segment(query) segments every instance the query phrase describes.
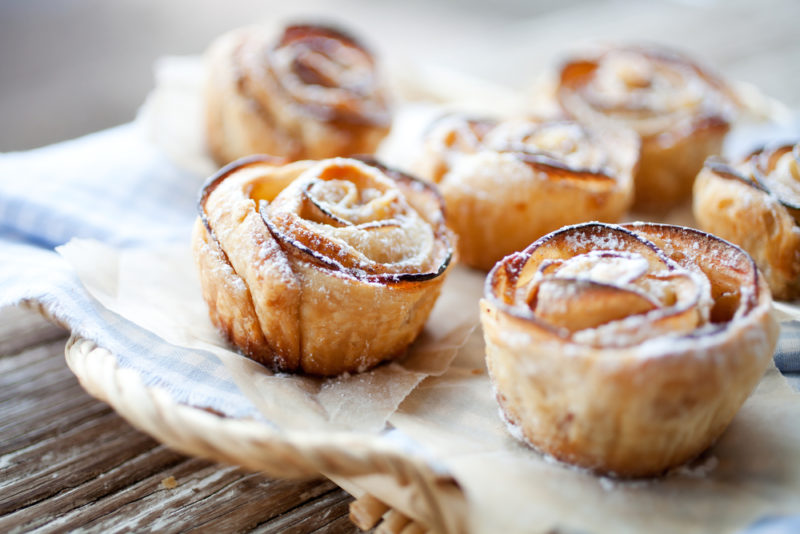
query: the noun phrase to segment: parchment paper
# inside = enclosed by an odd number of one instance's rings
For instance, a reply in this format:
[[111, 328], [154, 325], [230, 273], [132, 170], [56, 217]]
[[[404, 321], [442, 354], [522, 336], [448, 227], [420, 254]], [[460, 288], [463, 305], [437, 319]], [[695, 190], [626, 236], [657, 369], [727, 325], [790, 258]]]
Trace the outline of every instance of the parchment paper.
[[385, 420], [452, 473], [466, 494], [471, 524], [474, 532], [519, 532], [542, 531], [557, 527], [568, 532], [728, 532], [740, 529], [762, 516], [795, 513], [800, 509], [800, 398], [772, 366], [719, 442], [699, 460], [662, 479], [626, 482], [599, 477], [552, 462], [513, 439], [502, 424], [485, 367], [482, 335], [478, 323], [478, 300], [482, 291], [483, 273], [458, 267], [450, 275], [424, 333], [403, 361], [360, 375], [325, 380], [274, 374], [230, 350], [208, 320], [188, 246], [119, 251], [91, 241], [73, 241], [60, 251], [72, 263], [89, 291], [110, 309], [178, 345], [214, 351], [230, 369], [237, 383], [269, 421], [282, 428], [314, 430], [322, 433], [348, 429], [366, 437], [383, 429]]
[[[719, 442], [698, 460], [661, 479], [642, 481], [620, 481], [596, 476], [554, 463], [514, 440], [503, 427], [485, 368], [483, 340], [478, 323], [478, 300], [482, 292], [483, 274], [459, 267], [452, 272], [423, 335], [404, 360], [361, 375], [328, 380], [273, 375], [229, 350], [209, 323], [187, 246], [156, 250], [117, 251], [91, 242], [72, 242], [61, 251], [75, 265], [88, 289], [106, 306], [176, 344], [212, 350], [226, 363], [240, 386], [269, 420], [286, 429], [300, 426], [325, 432], [343, 428], [366, 434], [381, 431], [385, 420], [452, 473], [465, 492], [472, 532], [524, 532], [557, 530], [567, 532], [733, 532], [766, 515], [797, 514], [800, 510], [800, 399], [772, 366]], [[160, 88], [144, 107], [141, 119], [151, 124], [154, 138], [179, 161], [196, 170], [213, 170], [198, 134], [200, 107], [196, 85], [201, 67], [196, 57], [162, 61], [159, 71]], [[381, 149], [382, 158], [403, 167], [422, 121], [442, 108], [421, 106], [400, 118], [408, 122]], [[465, 108], [491, 106], [491, 88], [482, 84]], [[798, 306], [783, 306], [781, 318], [800, 317]], [[381, 480], [355, 481], [361, 489], [382, 485]], [[443, 80], [421, 88], [448, 86]], [[687, 222], [683, 213], [674, 222]], [[172, 109], [172, 120], [162, 114]]]
[[717, 444], [696, 461], [659, 480], [623, 481], [600, 477], [550, 461], [513, 439], [502, 424], [487, 375], [483, 371], [483, 343], [476, 330], [444, 376], [426, 379], [405, 401], [389, 421], [401, 431], [426, 446], [448, 467], [467, 495], [474, 532], [546, 532], [556, 528], [568, 532], [733, 532], [766, 515], [796, 514], [800, 508], [800, 395], [792, 390], [773, 365]]
[[444, 372], [460, 346], [474, 328], [476, 322], [459, 297], [481, 282], [479, 273], [457, 268], [451, 272], [423, 333], [400, 362], [382, 365], [369, 372], [326, 379], [272, 373], [262, 366], [236, 353], [211, 324], [201, 292], [187, 237], [186, 244], [146, 249], [115, 249], [91, 240], [74, 240], [58, 250], [72, 264], [86, 288], [104, 306], [171, 343], [185, 348], [207, 350], [216, 354], [232, 374], [237, 385], [269, 421], [284, 429], [317, 429], [321, 431], [348, 430], [376, 432], [384, 428], [386, 419], [413, 388], [426, 376]]

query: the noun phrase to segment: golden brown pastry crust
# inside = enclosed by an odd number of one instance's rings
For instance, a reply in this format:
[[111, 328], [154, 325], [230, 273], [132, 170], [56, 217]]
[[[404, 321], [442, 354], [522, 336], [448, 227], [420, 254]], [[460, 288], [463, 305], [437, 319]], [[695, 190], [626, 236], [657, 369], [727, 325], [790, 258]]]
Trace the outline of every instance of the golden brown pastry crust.
[[523, 248], [539, 237], [564, 225], [591, 220], [617, 221], [629, 207], [632, 193], [632, 178], [638, 155], [638, 140], [631, 131], [613, 127], [594, 130], [569, 120], [509, 120], [501, 122], [468, 119], [461, 116], [447, 116], [434, 123], [427, 134], [422, 153], [414, 168], [416, 173], [438, 185], [445, 199], [448, 212], [448, 223], [458, 235], [459, 258], [464, 264], [488, 271], [501, 257]]
[[507, 257], [488, 274], [481, 310], [489, 372], [504, 416], [523, 440], [557, 459], [600, 472], [626, 476], [653, 476], [694, 458], [717, 440], [760, 378], [774, 351], [779, 326], [770, 315], [771, 301], [769, 290], [750, 257], [738, 248], [711, 235], [683, 227], [641, 223], [620, 226], [590, 223], [562, 229], [541, 239], [522, 252]]
[[688, 58], [669, 50], [647, 47], [628, 46], [608, 49], [599, 54], [567, 61], [561, 68], [557, 97], [564, 111], [579, 120], [591, 123], [609, 120], [622, 123], [636, 131], [641, 138], [641, 157], [635, 179], [634, 209], [661, 214], [690, 198], [694, 179], [707, 156], [719, 153], [735, 111], [735, 99], [724, 82]]
[[443, 203], [435, 190], [423, 182], [388, 169], [373, 161], [339, 158], [289, 163], [264, 156], [247, 158], [229, 165], [208, 181], [199, 201], [200, 216], [194, 229], [193, 248], [211, 320], [230, 341], [246, 355], [278, 371], [328, 375], [362, 371], [401, 355], [422, 329], [441, 288], [452, 254], [450, 236], [443, 219]]
[[236, 30], [216, 39], [207, 52], [207, 77], [205, 98], [207, 141], [212, 156], [220, 165], [248, 155], [266, 153], [293, 159], [314, 159], [372, 153], [389, 130], [390, 116], [385, 92], [379, 83], [372, 55], [353, 38], [339, 30], [323, 26], [297, 25], [287, 27], [279, 40], [273, 42], [262, 29], [255, 27]]
[[797, 221], [800, 205], [800, 143], [757, 150], [733, 166], [718, 158], [709, 159], [697, 178], [694, 186], [693, 213], [701, 228], [739, 245], [751, 254], [764, 275], [776, 299], [788, 300], [800, 297], [800, 229]]

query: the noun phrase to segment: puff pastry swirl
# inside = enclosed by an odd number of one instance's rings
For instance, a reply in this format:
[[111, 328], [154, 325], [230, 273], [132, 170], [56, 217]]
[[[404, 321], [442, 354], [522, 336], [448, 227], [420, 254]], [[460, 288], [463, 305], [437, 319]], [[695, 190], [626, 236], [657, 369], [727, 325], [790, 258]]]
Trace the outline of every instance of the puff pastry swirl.
[[694, 187], [693, 210], [696, 219], [702, 228], [739, 245], [751, 254], [764, 274], [775, 297], [784, 301], [800, 296], [800, 193], [800, 143], [763, 148], [755, 151], [736, 164], [731, 164], [719, 158], [710, 158], [698, 176]]
[[372, 153], [388, 131], [391, 119], [386, 93], [380, 82], [373, 57], [367, 49], [351, 36], [337, 29], [315, 25], [296, 25], [285, 28], [282, 36], [274, 43], [260, 27], [243, 28], [222, 36], [211, 45], [207, 54], [207, 78], [205, 99], [207, 140], [211, 154], [220, 165], [248, 155], [265, 153], [292, 159], [314, 159]]
[[522, 249], [535, 239], [564, 225], [591, 220], [617, 221], [629, 206], [632, 193], [632, 177], [638, 157], [638, 140], [633, 132], [618, 128], [591, 129], [572, 120], [550, 120], [520, 119], [502, 121], [476, 120], [454, 115], [442, 118], [433, 124], [427, 135], [422, 153], [414, 167], [417, 174], [437, 184], [442, 192], [448, 209], [448, 222], [458, 235], [459, 258], [467, 265], [488, 270], [503, 256]]
[[705, 158], [720, 151], [721, 145], [735, 115], [736, 105], [731, 91], [722, 80], [690, 59], [671, 50], [649, 47], [625, 46], [606, 50], [598, 54], [570, 59], [562, 65], [557, 94], [561, 107], [570, 115], [581, 121], [592, 122], [609, 120], [624, 124], [637, 132], [641, 138], [641, 157], [635, 179], [634, 208], [650, 212], [664, 212], [691, 197], [692, 183]]
[[774, 349], [779, 328], [770, 314], [771, 294], [751, 258], [738, 247], [697, 230], [665, 225], [638, 223], [620, 226], [590, 223], [559, 229], [498, 263], [488, 275], [481, 307], [488, 367], [504, 417], [526, 442], [560, 460], [597, 471], [624, 476], [655, 475], [700, 455], [722, 433], [763, 373]]
[[193, 241], [204, 296], [213, 323], [244, 354], [276, 370], [325, 375], [362, 371], [402, 354], [420, 332], [440, 290], [452, 256], [451, 238], [443, 217], [443, 204], [436, 190], [415, 178], [382, 167], [378, 162], [339, 158], [289, 163], [260, 155], [235, 162], [210, 179], [202, 190]]

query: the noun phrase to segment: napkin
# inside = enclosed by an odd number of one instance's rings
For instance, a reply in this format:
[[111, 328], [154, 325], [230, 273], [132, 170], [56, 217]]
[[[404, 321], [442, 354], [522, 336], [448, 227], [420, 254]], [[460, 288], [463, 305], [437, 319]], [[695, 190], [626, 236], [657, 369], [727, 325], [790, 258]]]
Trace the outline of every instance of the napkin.
[[92, 238], [114, 246], [127, 247], [179, 241], [188, 242], [195, 213], [194, 205], [203, 177], [190, 174], [174, 165], [148, 141], [136, 122], [33, 151], [0, 154], [0, 307], [36, 300], [49, 314], [74, 333], [91, 340], [115, 354], [120, 367], [137, 370], [145, 384], [165, 388], [178, 402], [212, 408], [234, 417], [258, 417], [258, 411], [236, 386], [229, 372], [216, 356], [206, 351], [188, 351], [169, 343], [105, 308], [89, 295], [69, 263], [52, 249], [74, 238]]

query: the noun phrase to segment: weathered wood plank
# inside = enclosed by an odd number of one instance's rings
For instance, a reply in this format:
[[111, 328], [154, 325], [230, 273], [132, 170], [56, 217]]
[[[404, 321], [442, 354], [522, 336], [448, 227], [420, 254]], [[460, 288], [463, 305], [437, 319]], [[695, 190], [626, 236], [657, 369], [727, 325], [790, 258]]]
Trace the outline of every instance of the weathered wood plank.
[[[357, 528], [356, 528], [349, 518], [349, 516], [347, 513], [335, 519], [329, 523], [313, 531], [315, 533], [337, 534], [358, 533], [364, 532]], [[344, 503], [347, 504], [349, 500]]]
[[0, 455], [5, 455], [19, 450], [41, 441], [61, 434], [73, 427], [83, 423], [87, 420], [111, 413], [112, 409], [108, 406], [85, 396], [77, 396], [66, 400], [61, 405], [61, 411], [54, 410], [49, 418], [44, 418], [48, 415], [44, 411], [36, 413], [42, 418], [31, 418], [12, 427], [0, 429], [4, 439], [0, 442]]
[[76, 510], [84, 511], [86, 518], [101, 514], [103, 510], [91, 505], [106, 496], [121, 492], [134, 498], [134, 494], [129, 492], [129, 488], [133, 482], [152, 477], [163, 477], [163, 472], [186, 460], [181, 454], [170, 450], [153, 442], [153, 448], [113, 469], [101, 474], [74, 488], [59, 493], [50, 498], [20, 509], [0, 518], [0, 529], [13, 526], [22, 527], [27, 530], [46, 526], [51, 521], [63, 522], [63, 517], [68, 516]]
[[[106, 405], [86, 395], [63, 361], [64, 334], [32, 313], [20, 309], [11, 316], [16, 325], [5, 325], [0, 334], [0, 370], [0, 532], [59, 532], [78, 529], [89, 532], [111, 532], [153, 530], [169, 532], [190, 530], [279, 532], [289, 528], [299, 533], [319, 529], [334, 532], [353, 532], [357, 530], [346, 519], [349, 496], [328, 480], [276, 481], [238, 468], [186, 457], [163, 446], [130, 426]], [[170, 489], [161, 482], [173, 477], [177, 485]], [[26, 334], [10, 343], [6, 336], [18, 336], [20, 331]], [[41, 339], [32, 334], [38, 327], [44, 330]]]
[[0, 362], [3, 355], [14, 354], [26, 348], [36, 344], [66, 336], [67, 332], [62, 328], [47, 321], [34, 311], [19, 307], [8, 307], [0, 309]]
[[[325, 532], [361, 532], [351, 523], [344, 524], [339, 520], [343, 517], [347, 518], [349, 510], [349, 504], [352, 498], [340, 491], [334, 491], [321, 496], [318, 500], [310, 502], [301, 510], [294, 513], [288, 513], [274, 520], [259, 526], [254, 532], [260, 532], [295, 534], [305, 533], [324, 529]], [[334, 525], [341, 530], [334, 530]]]
[[115, 414], [110, 413], [88, 421], [64, 434], [41, 442], [12, 455], [4, 472], [5, 479], [0, 484], [0, 513], [7, 513], [31, 505], [88, 482], [94, 478], [145, 452], [153, 447], [153, 439], [136, 431]]
[[[238, 468], [218, 465], [200, 460], [188, 460], [183, 463], [144, 479], [120, 492], [105, 497], [88, 505], [75, 509], [68, 514], [49, 523], [39, 531], [47, 532], [79, 528], [85, 532], [132, 531], [152, 530], [168, 532], [192, 530], [201, 530], [209, 532], [249, 530], [260, 523], [288, 510], [296, 510], [303, 516], [306, 501], [320, 494], [337, 493], [343, 498], [348, 498], [330, 482], [269, 480], [261, 475], [248, 473]], [[174, 478], [176, 486], [168, 489], [163, 483], [168, 472]]]
[[[174, 524], [183, 524], [191, 530], [218, 531], [228, 531], [238, 528], [252, 528], [263, 521], [299, 507], [305, 507], [308, 502], [315, 500], [320, 496], [335, 491], [337, 487], [329, 481], [311, 480], [304, 482], [269, 480], [260, 475], [251, 474], [240, 478], [235, 486], [229, 485], [216, 492], [213, 496], [197, 502], [192, 510], [199, 510], [201, 519], [191, 516], [186, 509], [181, 509], [170, 518]], [[278, 486], [292, 491], [263, 491], [268, 489], [277, 490]], [[225, 502], [225, 507], [220, 506], [219, 502]]]
[[[19, 399], [23, 397], [31, 401], [50, 396], [52, 392], [61, 389], [55, 386], [71, 380], [71, 374], [63, 372], [65, 367], [64, 354], [65, 337], [26, 350], [16, 355], [3, 358], [4, 363], [19, 364], [10, 369], [0, 373], [0, 384], [4, 385], [0, 396], [0, 403], [4, 404], [13, 397]], [[13, 406], [5, 407], [0, 417], [13, 411]]]

